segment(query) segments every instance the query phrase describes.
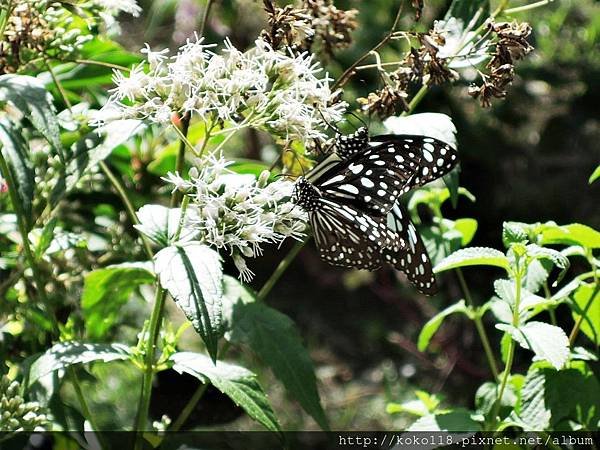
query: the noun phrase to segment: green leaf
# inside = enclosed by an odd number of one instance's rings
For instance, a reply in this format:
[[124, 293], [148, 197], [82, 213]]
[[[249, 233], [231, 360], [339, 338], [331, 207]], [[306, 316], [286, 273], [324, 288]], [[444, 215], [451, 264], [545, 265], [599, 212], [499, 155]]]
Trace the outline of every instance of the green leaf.
[[10, 75], [0, 75], [0, 103], [6, 102], [10, 102], [22, 113], [27, 117], [38, 132], [42, 134], [60, 156], [64, 158], [64, 155], [60, 139], [60, 132], [52, 97], [47, 91], [43, 83], [36, 78], [28, 76], [8, 74]]
[[523, 423], [526, 431], [554, 430], [559, 423], [570, 420], [582, 425], [584, 429], [596, 429], [600, 415], [600, 384], [595, 374], [584, 361], [579, 361], [570, 368], [558, 372], [551, 369], [535, 367], [528, 372], [523, 386], [521, 390], [521, 398], [516, 410], [516, 415]]
[[111, 122], [106, 126], [88, 133], [80, 138], [75, 144], [71, 155], [66, 164], [66, 169], [61, 175], [50, 195], [50, 202], [52, 206], [56, 205], [64, 196], [74, 188], [83, 175], [93, 167], [108, 157], [115, 148], [143, 129], [141, 122], [136, 120], [120, 120]]
[[[492, 302], [491, 307], [493, 312], [500, 321], [508, 323], [512, 322], [512, 317], [514, 309], [516, 292], [516, 286], [514, 280], [499, 279], [494, 282], [494, 288], [499, 298]], [[519, 307], [519, 312], [522, 324], [531, 317], [529, 311], [534, 309], [536, 314], [540, 312], [548, 306], [555, 305], [555, 301], [551, 299], [547, 299], [533, 294], [524, 288], [521, 287]]]
[[600, 165], [598, 165], [589, 178], [588, 183], [591, 184], [597, 180], [599, 177], [600, 179]]
[[538, 358], [548, 361], [555, 369], [561, 369], [567, 362], [569, 355], [569, 340], [564, 332], [561, 328], [546, 323], [533, 321], [516, 328], [510, 325], [501, 324], [495, 325], [499, 329], [508, 332], [519, 345], [534, 352]]
[[544, 245], [554, 244], [575, 245], [580, 245], [586, 248], [593, 249], [600, 248], [600, 232], [599, 232], [588, 226], [579, 223], [569, 224], [570, 225], [545, 227], [542, 233], [541, 244]]
[[41, 378], [57, 370], [66, 368], [72, 365], [92, 362], [97, 361], [108, 362], [118, 360], [126, 360], [130, 358], [131, 354], [129, 347], [125, 345], [117, 343], [111, 344], [94, 344], [75, 342], [64, 342], [56, 344], [35, 360], [31, 365], [28, 372], [28, 384], [31, 385]]
[[41, 258], [50, 246], [54, 237], [54, 230], [58, 222], [58, 218], [54, 217], [48, 221], [41, 231], [39, 238], [35, 247], [35, 255], [37, 259]]
[[[138, 210], [137, 215], [140, 222], [135, 228], [161, 247], [166, 247], [174, 243], [180, 223], [181, 217], [181, 208], [169, 208], [159, 205], [146, 205]], [[191, 220], [197, 219], [197, 215], [193, 211], [188, 209], [184, 221], [181, 231], [179, 234], [178, 242], [186, 242], [190, 241], [196, 237], [198, 232], [188, 225]]]
[[155, 280], [151, 265], [144, 263], [124, 263], [92, 271], [85, 276], [81, 302], [87, 336], [94, 341], [102, 339], [113, 324], [118, 320], [121, 307], [126, 303], [134, 289], [143, 284], [150, 284]]
[[480, 431], [481, 428], [479, 424], [471, 418], [472, 412], [463, 408], [456, 408], [455, 410], [445, 413], [430, 414], [420, 418], [406, 430], [410, 432], [425, 431], [431, 432], [452, 431], [457, 432]]
[[170, 359], [173, 363], [173, 369], [180, 373], [186, 373], [195, 377], [204, 383], [210, 383], [230, 398], [239, 406], [244, 409], [249, 416], [271, 431], [280, 431], [280, 427], [265, 393], [257, 381], [255, 374], [242, 367], [218, 361], [215, 365], [206, 355], [189, 352], [180, 352], [172, 355]]
[[450, 200], [453, 208], [457, 207], [459, 196], [459, 186], [460, 182], [459, 178], [460, 174], [460, 166], [458, 166], [450, 172], [442, 177], [442, 178], [448, 190], [450, 196]]
[[528, 241], [528, 225], [518, 222], [504, 222], [503, 225], [502, 236], [503, 244], [508, 248], [511, 244], [516, 243], [523, 243]]
[[[475, 404], [478, 413], [486, 415], [491, 411], [498, 397], [500, 387], [497, 383], [491, 382], [486, 382], [477, 389], [475, 396]], [[499, 415], [502, 417], [506, 417], [514, 407], [516, 405], [518, 398], [517, 393], [512, 383], [509, 381], [503, 393], [500, 403], [501, 409]]]
[[502, 362], [506, 364], [508, 358], [510, 347], [512, 340], [510, 333], [506, 332], [504, 332], [500, 342], [500, 346], [501, 356]]
[[194, 328], [201, 336], [211, 357], [216, 361], [218, 340], [222, 333], [222, 298], [223, 276], [220, 258], [217, 252], [204, 245], [197, 242], [191, 242], [186, 244], [170, 246], [159, 251], [155, 256], [155, 271], [160, 281], [161, 286], [167, 290], [177, 305], [191, 322]]
[[581, 330], [596, 346], [600, 345], [600, 290], [593, 284], [583, 284], [577, 289], [573, 295], [574, 304], [572, 308], [573, 320], [578, 321], [583, 315], [584, 319], [581, 323]]
[[529, 292], [535, 293], [539, 291], [547, 280], [549, 275], [549, 271], [545, 268], [541, 261], [537, 260], [532, 260], [527, 267], [527, 270], [524, 281], [524, 286]]
[[477, 220], [470, 218], [461, 218], [456, 220], [454, 225], [456, 229], [460, 232], [462, 237], [461, 242], [461, 246], [465, 246], [469, 244], [472, 240], [477, 230], [478, 226]]
[[421, 331], [418, 338], [418, 347], [419, 351], [425, 351], [429, 344], [431, 339], [437, 331], [447, 316], [456, 313], [462, 313], [468, 316], [468, 309], [464, 300], [460, 300], [460, 301], [444, 309], [430, 319], [428, 321], [424, 326]]
[[20, 129], [15, 127], [16, 126], [0, 117], [0, 142], [2, 145], [0, 149], [8, 165], [14, 182], [17, 186], [9, 186], [9, 189], [15, 189], [20, 202], [21, 207], [25, 216], [24, 218], [28, 229], [30, 228], [32, 217], [32, 204], [34, 192], [34, 173], [33, 166], [29, 158], [28, 146], [22, 135]]
[[293, 321], [285, 315], [256, 300], [254, 294], [240, 284], [235, 278], [225, 276], [224, 281], [224, 308], [228, 331], [226, 337], [233, 343], [247, 345], [270, 367], [277, 378], [282, 382], [286, 389], [316, 421], [322, 429], [328, 430], [329, 426], [320, 402], [313, 365], [308, 352], [302, 344], [302, 339]]
[[434, 272], [438, 273], [444, 271], [460, 267], [475, 266], [494, 266], [502, 268], [508, 271], [509, 267], [509, 262], [507, 257], [501, 252], [492, 248], [480, 247], [473, 247], [459, 250], [450, 255], [441, 262], [434, 268]]

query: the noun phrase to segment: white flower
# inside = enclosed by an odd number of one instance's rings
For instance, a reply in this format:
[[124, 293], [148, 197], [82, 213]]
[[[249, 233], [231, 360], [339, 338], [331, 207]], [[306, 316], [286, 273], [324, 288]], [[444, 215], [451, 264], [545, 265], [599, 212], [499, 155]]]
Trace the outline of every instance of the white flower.
[[138, 17], [142, 11], [142, 9], [135, 0], [93, 0], [93, 3], [103, 9], [108, 13], [113, 16], [117, 15], [121, 12], [127, 13], [133, 15], [134, 17]]
[[199, 163], [203, 169], [190, 171], [190, 181], [184, 181], [176, 174], [170, 174], [164, 179], [179, 189], [184, 190], [191, 199], [189, 208], [195, 211], [192, 227], [199, 232], [199, 239], [219, 250], [225, 250], [230, 253], [243, 281], [249, 281], [253, 276], [244, 259], [262, 254], [262, 245], [267, 244], [279, 244], [288, 237], [299, 240], [303, 238], [307, 219], [306, 214], [290, 201], [293, 184], [289, 181], [278, 180], [266, 185], [269, 172], [261, 174], [258, 180], [253, 176], [233, 173], [226, 168], [230, 163], [221, 158], [217, 159], [209, 157]]
[[320, 66], [308, 52], [300, 55], [287, 55], [274, 50], [262, 40], [257, 40], [254, 47], [245, 52], [240, 52], [226, 39], [223, 50], [218, 54], [209, 49], [215, 46], [203, 44], [203, 40], [197, 37], [182, 46], [174, 57], [166, 57], [168, 50], [153, 52], [148, 45], [142, 51], [148, 58], [150, 69], [147, 74], [142, 73], [141, 66], [134, 68], [129, 75], [118, 74], [113, 78], [116, 85], [108, 102], [104, 108], [122, 110], [123, 115], [168, 124], [173, 113], [181, 115], [190, 112], [197, 114], [201, 120], [213, 124], [217, 121], [225, 122], [226, 126], [262, 128], [286, 140], [306, 140], [325, 137], [324, 130], [327, 122], [341, 121], [347, 104], [334, 100], [335, 96], [329, 86], [330, 80], [327, 75], [321, 78], [316, 77], [323, 71]]

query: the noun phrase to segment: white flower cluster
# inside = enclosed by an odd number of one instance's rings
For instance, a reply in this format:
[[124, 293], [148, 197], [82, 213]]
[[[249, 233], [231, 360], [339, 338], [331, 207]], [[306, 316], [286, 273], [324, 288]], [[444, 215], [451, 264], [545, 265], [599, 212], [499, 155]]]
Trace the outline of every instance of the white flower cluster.
[[227, 40], [220, 54], [209, 50], [215, 46], [202, 44], [202, 39], [188, 42], [180, 48], [176, 56], [167, 57], [168, 50], [153, 51], [147, 46], [141, 51], [147, 55], [149, 71], [145, 73], [143, 65], [136, 66], [128, 75], [118, 72], [114, 76], [115, 87], [111, 92], [111, 97], [94, 121], [96, 125], [101, 125], [108, 120], [127, 118], [144, 119], [164, 124], [170, 122], [174, 114], [194, 113], [209, 124], [224, 122], [233, 129], [244, 127], [262, 128], [281, 138], [288, 140], [306, 140], [312, 138], [324, 138], [325, 122], [336, 122], [341, 120], [347, 104], [335, 100], [335, 95], [331, 91], [328, 77], [320, 78], [316, 76], [322, 69], [312, 56], [306, 53], [296, 56], [291, 56], [275, 51], [265, 41], [257, 40], [254, 47], [242, 53]]
[[237, 174], [227, 169], [228, 163], [223, 158], [204, 160], [201, 171], [194, 168], [190, 171], [190, 180], [185, 180], [178, 175], [170, 173], [165, 180], [174, 185], [174, 188], [184, 191], [192, 199], [189, 207], [196, 214], [189, 214], [191, 227], [199, 231], [199, 240], [218, 249], [226, 249], [231, 255], [243, 281], [250, 281], [254, 274], [248, 267], [244, 258], [262, 255], [261, 245], [271, 243], [278, 244], [288, 237], [299, 240], [303, 238], [307, 219], [306, 214], [289, 201], [294, 183], [284, 180], [278, 180], [268, 183], [270, 171], [263, 171], [258, 178], [249, 174]]

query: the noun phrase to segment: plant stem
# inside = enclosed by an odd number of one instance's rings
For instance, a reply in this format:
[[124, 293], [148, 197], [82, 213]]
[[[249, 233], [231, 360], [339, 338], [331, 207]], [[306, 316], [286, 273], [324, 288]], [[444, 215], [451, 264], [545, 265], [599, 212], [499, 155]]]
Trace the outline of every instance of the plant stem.
[[[191, 145], [188, 140], [187, 136], [189, 129], [191, 119], [191, 115], [189, 112], [184, 115], [181, 122], [182, 124], [182, 131], [175, 124], [174, 126], [181, 138], [178, 152], [176, 162], [176, 173], [181, 175], [183, 171], [185, 162], [185, 152], [186, 146]], [[180, 200], [181, 196], [180, 192], [175, 191], [171, 197], [170, 203], [170, 207], [174, 208]]]
[[[507, 360], [503, 375], [498, 395], [493, 408], [491, 417], [494, 428], [496, 425], [502, 398], [508, 382], [512, 368], [516, 346], [515, 340], [511, 339]], [[519, 327], [520, 315], [521, 286], [522, 276], [518, 264], [518, 259], [517, 261], [517, 266], [515, 276], [515, 302], [513, 308], [513, 316], [512, 325], [515, 329]]]
[[[499, 375], [498, 369], [490, 344], [487, 334], [483, 325], [482, 319], [479, 314], [475, 314], [473, 319], [484, 349], [490, 369], [495, 379], [497, 380]], [[474, 304], [471, 294], [461, 269], [457, 267], [455, 270], [464, 295], [468, 305], [473, 308]]]
[[265, 299], [279, 279], [287, 269], [296, 256], [306, 243], [308, 242], [309, 238], [302, 241], [296, 242], [294, 246], [286, 256], [280, 263], [276, 269], [260, 290], [257, 295], [257, 299], [261, 301]]
[[[152, 383], [152, 379], [154, 372], [154, 361], [156, 349], [156, 344], [162, 321], [162, 315], [164, 304], [166, 297], [166, 291], [158, 286], [156, 291], [154, 305], [150, 319], [145, 351], [145, 367], [142, 384], [142, 393], [139, 400], [138, 412], [136, 420], [135, 431], [139, 433], [144, 430], [146, 425], [148, 413]], [[137, 439], [135, 448], [139, 450], [141, 444], [140, 441], [141, 435], [139, 434]]]
[[47, 69], [50, 74], [53, 81], [59, 92], [69, 111], [72, 109], [72, 105], [68, 98], [67, 94], [62, 85], [56, 76], [48, 60], [44, 59], [45, 64]]
[[197, 404], [204, 394], [208, 386], [208, 383], [204, 383], [198, 387], [173, 424], [168, 430], [174, 432], [179, 431], [181, 427], [186, 421], [189, 417], [195, 408]]
[[17, 217], [17, 223], [22, 241], [22, 245], [26, 259], [33, 273], [34, 278], [38, 295], [46, 307], [50, 307], [45, 291], [43, 279], [38, 269], [34, 255], [29, 242], [27, 225], [25, 221], [25, 215], [18, 198], [16, 192], [17, 185], [11, 172], [1, 151], [0, 152], [0, 174], [8, 181], [9, 187], [8, 192]]
[[76, 60], [71, 61], [79, 64], [90, 65], [96, 65], [114, 69], [129, 72], [131, 71], [131, 69], [127, 67], [111, 63], [86, 59], [74, 59]]
[[203, 15], [198, 32], [199, 36], [203, 37], [204, 35], [205, 28], [207, 23], [210, 11], [212, 5], [214, 0], [207, 0]]
[[589, 299], [577, 320], [574, 325], [572, 330], [569, 336], [569, 342], [571, 347], [573, 346], [581, 327], [582, 323], [587, 317], [587, 313], [600, 289], [600, 283], [596, 282], [595, 287]]
[[[165, 301], [167, 292], [162, 288], [157, 280], [154, 306], [151, 314], [145, 352], [145, 367], [135, 426], [136, 435], [135, 450], [142, 450], [143, 431], [146, 425], [148, 414], [154, 370], [154, 365], [156, 346], [161, 327]], [[189, 118], [187, 118], [187, 127], [183, 121], [184, 131], [177, 130], [181, 135], [180, 150], [177, 155], [176, 167], [182, 167], [185, 154], [185, 149], [189, 127]], [[170, 204], [173, 208], [177, 203], [178, 193], [174, 192], [171, 196]], [[185, 210], [182, 206], [182, 214]], [[188, 205], [185, 202], [183, 206]]]
[[[117, 192], [123, 203], [126, 209], [131, 222], [136, 225], [140, 223], [132, 203], [124, 187], [120, 181], [110, 169], [104, 161], [100, 161], [99, 164], [102, 170]], [[150, 261], [153, 257], [153, 253], [150, 242], [144, 234], [138, 233], [141, 239], [146, 253]]]
[[70, 377], [83, 414], [83, 415], [89, 422], [93, 431], [96, 432], [96, 435], [100, 444], [100, 448], [108, 448], [104, 441], [99, 428], [93, 414], [91, 412], [88, 405], [82, 390], [80, 382], [76, 372], [73, 366], [68, 367], [68, 372]]
[[517, 13], [533, 9], [547, 5], [553, 2], [555, 0], [542, 0], [530, 4], [512, 8], [506, 9], [504, 10], [504, 14], [510, 14]]
[[428, 87], [427, 85], [423, 85], [411, 100], [408, 106], [408, 110], [403, 112], [400, 116], [406, 116], [412, 114], [412, 113], [416, 107], [421, 101], [424, 98], [428, 91]]
[[350, 66], [343, 73], [331, 87], [331, 91], [334, 92], [339, 88], [343, 87], [347, 82], [355, 73], [356, 69], [371, 53], [375, 52], [385, 45], [392, 37], [397, 26], [400, 20], [403, 7], [403, 2], [401, 1], [395, 18], [390, 30], [382, 40], [371, 49], [365, 53]]
[[[545, 281], [543, 285], [543, 289], [544, 291], [545, 297], [547, 300], [551, 300], [552, 295], [551, 294], [547, 281]], [[557, 324], [556, 315], [554, 309], [549, 309], [548, 311], [549, 313], [552, 325], [556, 326]]]

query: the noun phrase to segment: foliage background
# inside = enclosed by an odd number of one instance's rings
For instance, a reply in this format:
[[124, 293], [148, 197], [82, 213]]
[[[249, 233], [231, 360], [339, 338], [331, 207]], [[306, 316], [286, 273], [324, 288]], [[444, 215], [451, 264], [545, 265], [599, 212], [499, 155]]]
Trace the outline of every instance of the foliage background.
[[[588, 186], [587, 179], [600, 159], [600, 118], [596, 112], [600, 99], [600, 58], [597, 47], [600, 30], [600, 4], [593, 0], [562, 0], [518, 17], [532, 24], [535, 52], [519, 66], [518, 76], [506, 99], [487, 112], [466, 95], [467, 84], [432, 90], [417, 110], [449, 113], [457, 127], [462, 169], [461, 184], [477, 197], [475, 203], [462, 198], [454, 210], [448, 203], [444, 208], [445, 217], [476, 217], [480, 225], [471, 246], [502, 247], [501, 225], [504, 220], [530, 222], [585, 223], [597, 229], [600, 225], [600, 182]], [[334, 429], [377, 429], [408, 426], [407, 417], [386, 415], [385, 403], [413, 398], [415, 389], [444, 393], [449, 403], [471, 407], [471, 394], [489, 375], [475, 329], [458, 316], [446, 322], [427, 353], [418, 352], [415, 344], [418, 333], [427, 319], [461, 295], [459, 284], [452, 274], [441, 274], [442, 293], [431, 299], [416, 295], [412, 288], [398, 289], [389, 270], [368, 274], [337, 270], [320, 261], [313, 248], [305, 248], [270, 295], [269, 304], [293, 318], [298, 325], [315, 362], [323, 403]], [[117, 40], [134, 53], [146, 42], [157, 48], [179, 46], [200, 21], [203, 2], [194, 0], [141, 1], [144, 13], [138, 18], [124, 17]], [[107, 429], [129, 421], [133, 412], [127, 408], [136, 404], [138, 373], [123, 363], [122, 370], [100, 364], [94, 368], [95, 379], [82, 380], [100, 426]], [[260, 2], [245, 0], [225, 0], [215, 5], [206, 31], [208, 42], [219, 42], [227, 35], [239, 49], [250, 44], [264, 24]], [[390, 27], [396, 1], [349, 1], [339, 4], [359, 8], [361, 27], [353, 34], [358, 44], [329, 62], [327, 69], [336, 75], [381, 38], [381, 33]], [[137, 152], [115, 151], [108, 161], [125, 179], [138, 208], [154, 198], [158, 177], [151, 171], [152, 145]], [[210, 389], [189, 424], [225, 423], [224, 427], [249, 429], [259, 426], [245, 417], [231, 423], [240, 413], [225, 397]], [[160, 373], [151, 408], [156, 418], [185, 403], [197, 382], [168, 372]], [[268, 371], [258, 370], [284, 429], [317, 429], [316, 424], [279, 388]], [[142, 302], [125, 305], [122, 327], [117, 328], [115, 339], [131, 340], [146, 314]], [[465, 273], [477, 304], [491, 297], [494, 273], [478, 268]], [[257, 274], [252, 286], [259, 288], [291, 246], [272, 248], [255, 266]], [[255, 158], [269, 141], [254, 131], [230, 141], [242, 157]], [[355, 77], [346, 93], [348, 98], [365, 96], [378, 81], [371, 72]], [[443, 15], [449, 1], [426, 1], [423, 24]], [[106, 187], [89, 195], [101, 195], [106, 205], [119, 205], [119, 198]], [[184, 336], [182, 348], [197, 349], [198, 337], [190, 328]], [[135, 238], [134, 230], [126, 222], [120, 239], [124, 249]], [[260, 362], [243, 353], [237, 355], [249, 368], [260, 367]], [[558, 320], [567, 329], [571, 320], [567, 310], [558, 309]], [[184, 317], [170, 304], [169, 316], [183, 323]], [[407, 9], [400, 28], [412, 22], [412, 13]], [[516, 361], [515, 371], [525, 370], [530, 361]], [[79, 194], [70, 200], [85, 204], [85, 194]], [[495, 345], [500, 338], [500, 331], [491, 332]], [[94, 390], [98, 382], [114, 388]]]
[[[444, 112], [452, 117], [457, 127], [462, 170], [460, 183], [476, 196], [476, 203], [461, 199], [455, 209], [445, 204], [444, 215], [449, 218], [474, 217], [480, 223], [472, 245], [502, 248], [501, 223], [507, 219], [529, 223], [553, 220], [560, 224], [578, 222], [597, 228], [600, 224], [600, 185], [586, 182], [600, 158], [600, 118], [596, 112], [600, 99], [600, 56], [597, 48], [600, 31], [600, 3], [593, 0], [562, 0], [517, 16], [532, 25], [534, 52], [519, 65], [517, 78], [505, 101], [500, 101], [488, 112], [466, 95], [467, 84], [431, 90], [416, 112]], [[441, 274], [442, 294], [431, 299], [415, 295], [413, 288], [397, 289], [391, 273], [349, 273], [329, 266], [320, 260], [312, 248], [304, 249], [269, 297], [270, 304], [295, 319], [307, 343], [316, 366], [323, 402], [334, 429], [375, 429], [407, 426], [406, 418], [384, 414], [386, 402], [412, 398], [414, 389], [445, 393], [449, 402], [470, 407], [471, 394], [489, 375], [476, 332], [460, 318], [450, 319], [435, 338], [433, 353], [418, 353], [415, 344], [419, 330], [429, 317], [462, 294], [454, 274]], [[157, 47], [180, 45], [186, 23], [177, 19], [177, 12], [190, 8], [194, 1], [168, 1], [142, 2], [145, 16], [124, 24], [120, 41], [134, 52], [146, 41]], [[263, 25], [260, 2], [241, 0], [219, 2], [211, 13], [207, 32], [208, 40], [217, 42], [227, 35], [239, 49], [250, 44]], [[343, 7], [359, 8], [361, 25], [353, 34], [356, 44], [326, 66], [334, 77], [377, 42], [392, 20], [397, 2], [392, 0], [336, 2]], [[280, 397], [273, 400], [276, 410], [283, 413], [284, 428], [310, 429], [317, 426], [280, 392]], [[494, 271], [477, 268], [465, 273], [476, 303], [483, 303], [491, 294]], [[284, 245], [280, 250], [274, 249], [261, 260], [253, 286], [259, 288], [291, 246]], [[365, 96], [378, 83], [373, 71], [356, 76], [347, 90], [347, 98]], [[422, 23], [427, 24], [443, 14], [450, 2], [427, 0]], [[237, 140], [242, 155], [256, 155], [256, 134]], [[407, 3], [400, 30], [412, 23], [413, 17]], [[529, 361], [517, 362], [515, 370], [526, 369]], [[559, 322], [570, 323], [566, 311], [562, 318], [559, 309]], [[502, 334], [496, 329], [491, 336], [497, 342]], [[211, 407], [205, 404], [205, 419]], [[190, 342], [197, 338], [190, 330]], [[264, 385], [277, 386], [265, 379]]]

